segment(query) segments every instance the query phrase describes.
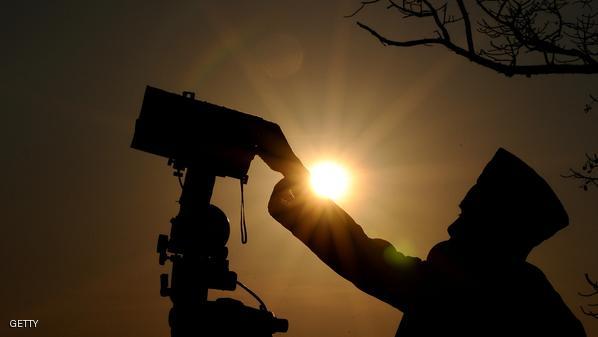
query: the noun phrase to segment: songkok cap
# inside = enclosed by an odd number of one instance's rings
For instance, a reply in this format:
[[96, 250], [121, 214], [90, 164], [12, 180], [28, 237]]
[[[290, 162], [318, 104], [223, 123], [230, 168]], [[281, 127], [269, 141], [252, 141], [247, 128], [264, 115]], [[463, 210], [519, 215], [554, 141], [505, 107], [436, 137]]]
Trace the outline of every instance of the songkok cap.
[[530, 167], [520, 159], [503, 148], [499, 148], [494, 156], [483, 170], [476, 183], [469, 191], [460, 205], [465, 220], [471, 214], [483, 215], [472, 217], [476, 219], [486, 219], [481, 223], [473, 224], [467, 221], [458, 221], [451, 225], [448, 230], [451, 237], [464, 234], [470, 236], [480, 234], [502, 240], [516, 237], [526, 245], [533, 247], [544, 241], [569, 224], [568, 216], [562, 204], [547, 182]]

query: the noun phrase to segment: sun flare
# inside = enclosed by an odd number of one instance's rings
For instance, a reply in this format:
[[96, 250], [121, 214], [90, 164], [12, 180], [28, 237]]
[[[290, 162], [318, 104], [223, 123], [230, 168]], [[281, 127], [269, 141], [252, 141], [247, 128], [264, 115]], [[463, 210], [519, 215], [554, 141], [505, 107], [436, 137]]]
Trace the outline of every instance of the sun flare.
[[311, 181], [310, 179], [311, 186], [317, 195], [337, 201], [343, 198], [347, 193], [349, 185], [349, 175], [346, 169], [337, 163], [330, 161], [323, 161], [325, 162], [320, 162], [312, 166], [310, 170], [311, 176]]

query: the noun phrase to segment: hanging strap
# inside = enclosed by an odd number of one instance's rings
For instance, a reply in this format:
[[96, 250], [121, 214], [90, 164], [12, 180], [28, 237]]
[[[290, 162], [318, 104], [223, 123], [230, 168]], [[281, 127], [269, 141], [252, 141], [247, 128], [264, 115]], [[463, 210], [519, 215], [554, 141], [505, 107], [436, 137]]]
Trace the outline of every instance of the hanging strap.
[[248, 235], [246, 221], [244, 205], [244, 183], [246, 180], [246, 178], [242, 178], [244, 179], [240, 179], [241, 199], [240, 221], [241, 240], [242, 244], [246, 244], [248, 239]]

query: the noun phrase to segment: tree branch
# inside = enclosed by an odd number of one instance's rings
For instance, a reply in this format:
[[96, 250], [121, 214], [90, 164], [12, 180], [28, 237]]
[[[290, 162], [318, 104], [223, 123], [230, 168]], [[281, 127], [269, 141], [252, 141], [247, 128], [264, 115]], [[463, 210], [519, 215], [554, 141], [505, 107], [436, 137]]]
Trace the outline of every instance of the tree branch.
[[582, 307], [584, 306], [580, 306], [581, 311], [586, 315], [590, 316], [594, 318], [597, 318], [598, 320], [598, 313], [594, 313], [593, 311], [587, 311]]
[[434, 20], [437, 27], [441, 30], [443, 39], [446, 41], [450, 42], [451, 38], [449, 33], [443, 21], [441, 21], [438, 15], [438, 12], [435, 7], [432, 6], [430, 2], [426, 0], [422, 0], [425, 5], [426, 5]]
[[591, 279], [588, 273], [585, 273], [584, 275], [586, 280], [591, 286], [593, 288], [593, 292], [591, 293], [583, 294], [585, 293], [577, 293], [581, 296], [586, 297], [591, 297], [597, 294], [598, 294], [598, 281], [595, 282], [591, 280]]
[[529, 76], [543, 74], [589, 74], [598, 73], [598, 64], [580, 66], [572, 64], [553, 64], [531, 65], [507, 65], [481, 56], [473, 52], [470, 52], [442, 38], [428, 38], [402, 41], [392, 40], [383, 36], [375, 30], [361, 22], [357, 22], [358, 26], [367, 31], [379, 40], [382, 44], [400, 47], [410, 47], [424, 45], [431, 45], [435, 44], [444, 46], [455, 53], [468, 59], [473, 62], [496, 71], [509, 77], [516, 75], [522, 75]]
[[[598, 166], [598, 154], [593, 154], [593, 156], [586, 154], [586, 161], [583, 165], [580, 171], [572, 169], [569, 170], [570, 174], [562, 175], [562, 177], [567, 178], [577, 179], [582, 181], [582, 185], [580, 187], [587, 191], [589, 186], [598, 187], [598, 176], [594, 175], [594, 171]], [[598, 290], [598, 285], [594, 284]], [[592, 283], [588, 279], [588, 282]]]
[[[498, 0], [476, 0], [475, 4], [481, 9], [476, 14], [479, 18], [477, 31], [486, 39], [485, 43], [491, 47], [487, 50], [483, 49], [476, 51], [472, 23], [470, 14], [464, 0], [455, 0], [461, 17], [454, 18], [448, 11], [450, 1], [445, 1], [435, 8], [430, 0], [388, 0], [387, 9], [396, 9], [404, 15], [403, 19], [412, 18], [422, 19], [433, 18], [439, 36], [400, 40], [388, 38], [364, 23], [356, 22], [360, 27], [368, 32], [385, 45], [401, 47], [410, 47], [422, 45], [441, 45], [475, 63], [507, 76], [522, 75], [528, 76], [546, 74], [598, 74], [598, 61], [594, 57], [598, 55], [598, 13], [588, 5], [588, 1], [570, 1], [536, 0], [532, 1]], [[576, 22], [569, 22], [564, 19], [562, 9], [568, 5], [586, 6], [588, 12], [578, 17]], [[460, 46], [451, 39], [450, 23], [464, 21], [464, 34], [466, 38], [466, 46]], [[380, 2], [380, 0], [361, 1], [361, 6], [350, 16], [354, 16], [368, 5]], [[561, 43], [569, 35], [569, 45]], [[524, 58], [532, 62], [524, 62], [519, 59]]]
[[[598, 281], [592, 281], [589, 275], [586, 272], [585, 277], [586, 281], [590, 284], [593, 289], [593, 292], [588, 294], [578, 293], [581, 296], [587, 297], [591, 297], [598, 294]], [[581, 311], [586, 315], [596, 318], [598, 318], [598, 313], [596, 313], [590, 310], [585, 310], [582, 305], [580, 307]], [[589, 304], [588, 306], [595, 307], [593, 306], [598, 306], [598, 304]]]
[[469, 16], [469, 14], [467, 11], [464, 3], [463, 0], [457, 0], [458, 6], [464, 21], [465, 31], [467, 40], [468, 50], [469, 52], [474, 53], [475, 53], [472, 34], [471, 24]]
[[584, 112], [587, 113], [588, 113], [593, 109], [593, 105], [596, 103], [598, 103], [598, 98], [590, 94], [589, 96], [590, 100], [589, 102], [585, 104], [584, 108]]
[[446, 42], [441, 38], [428, 38], [413, 40], [403, 41], [391, 40], [384, 37], [376, 31], [368, 26], [360, 22], [357, 22], [357, 25], [367, 31], [375, 37], [384, 45], [390, 45], [400, 47], [409, 47], [421, 45], [442, 44]]
[[360, 7], [358, 8], [351, 14], [344, 16], [346, 18], [354, 17], [356, 15], [368, 5], [371, 4], [381, 1], [379, 0], [372, 0], [368, 1], [362, 1]]

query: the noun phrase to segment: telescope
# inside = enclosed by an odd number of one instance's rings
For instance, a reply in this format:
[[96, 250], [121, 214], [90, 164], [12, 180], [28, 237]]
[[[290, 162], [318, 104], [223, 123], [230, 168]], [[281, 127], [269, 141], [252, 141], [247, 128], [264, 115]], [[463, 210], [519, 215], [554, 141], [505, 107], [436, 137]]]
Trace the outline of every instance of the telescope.
[[218, 176], [244, 179], [257, 148], [257, 141], [256, 136], [262, 126], [269, 122], [258, 117], [206, 102], [194, 99], [194, 92], [185, 92], [181, 95], [170, 93], [160, 89], [147, 86], [140, 114], [135, 126], [135, 132], [131, 146], [136, 149], [174, 160], [180, 167], [201, 166], [204, 170], [208, 170]]
[[[237, 279], [237, 274], [229, 269], [227, 241], [230, 233], [230, 224], [224, 212], [210, 203], [216, 176], [240, 179], [241, 193], [248, 180], [247, 173], [258, 148], [258, 137], [262, 129], [272, 123], [258, 117], [196, 99], [193, 92], [185, 92], [181, 95], [147, 86], [140, 113], [135, 125], [132, 148], [166, 158], [182, 188], [179, 213], [171, 221], [170, 235], [159, 235], [157, 249], [160, 264], [164, 265], [168, 261], [172, 262], [172, 275], [160, 274], [160, 295], [171, 299], [173, 305], [168, 318], [172, 337], [210, 336], [270, 336], [274, 333], [288, 331], [288, 321], [274, 316], [259, 297]], [[260, 304], [259, 308], [253, 308], [231, 298], [220, 298], [213, 301], [208, 300], [208, 289], [234, 291], [238, 285], [249, 292]], [[244, 212], [242, 207], [242, 242], [246, 243], [246, 230], [244, 222]], [[241, 207], [244, 203], [242, 194]]]

